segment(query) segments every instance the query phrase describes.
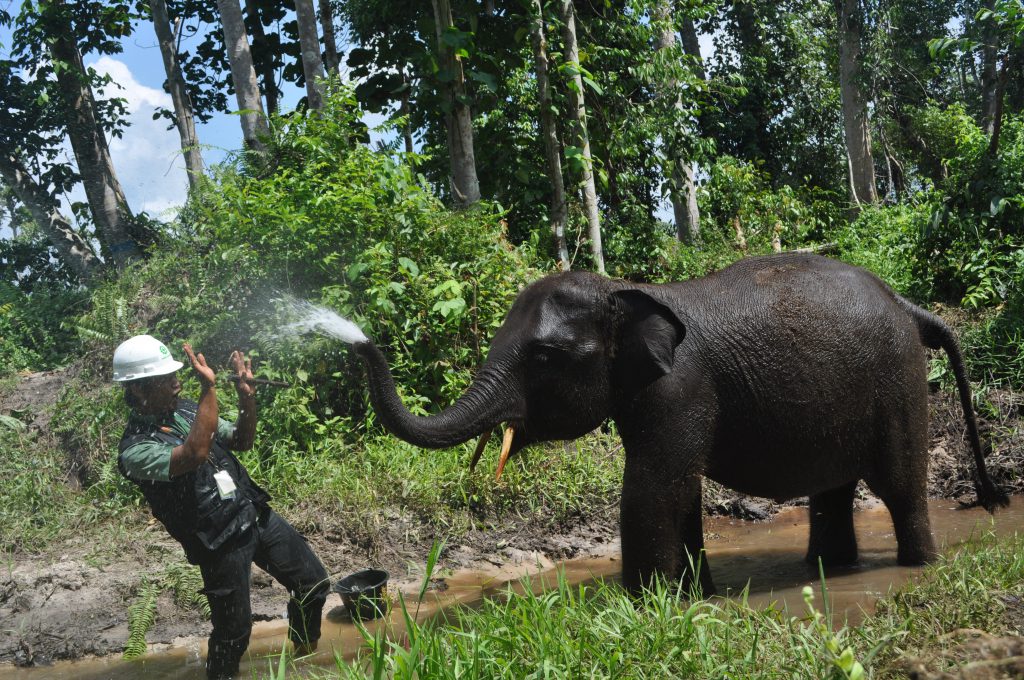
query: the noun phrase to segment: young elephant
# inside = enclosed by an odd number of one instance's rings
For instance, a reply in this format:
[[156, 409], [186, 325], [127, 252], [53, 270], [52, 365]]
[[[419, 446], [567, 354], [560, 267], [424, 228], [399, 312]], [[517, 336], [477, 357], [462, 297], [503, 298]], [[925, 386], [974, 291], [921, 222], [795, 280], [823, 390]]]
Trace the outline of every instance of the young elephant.
[[[851, 508], [855, 487], [861, 478], [885, 502], [894, 523], [900, 565], [921, 564], [936, 554], [926, 507], [927, 443], [926, 347], [946, 350], [955, 375], [976, 465], [978, 502], [990, 511], [1009, 502], [987, 477], [960, 350], [950, 329], [937, 317], [907, 302], [866, 270], [814, 255], [785, 254], [745, 259], [705, 278], [667, 285], [635, 285], [583, 272], [558, 273], [537, 281], [521, 292], [494, 338], [488, 358], [468, 390], [455, 404], [435, 416], [415, 417], [402, 406], [382, 352], [368, 340], [355, 345], [368, 368], [372, 402], [384, 426], [408, 443], [431, 448], [451, 447], [507, 423], [498, 475], [508, 456], [535, 442], [576, 438], [613, 418], [622, 437], [626, 456], [620, 515], [624, 586], [635, 592], [656, 574], [689, 582], [690, 557], [702, 564], [701, 476], [705, 476], [743, 493], [781, 500], [810, 496], [810, 536], [807, 559], [829, 565], [855, 562], [858, 555]], [[702, 566], [698, 578], [705, 594], [714, 592], [708, 570]]]

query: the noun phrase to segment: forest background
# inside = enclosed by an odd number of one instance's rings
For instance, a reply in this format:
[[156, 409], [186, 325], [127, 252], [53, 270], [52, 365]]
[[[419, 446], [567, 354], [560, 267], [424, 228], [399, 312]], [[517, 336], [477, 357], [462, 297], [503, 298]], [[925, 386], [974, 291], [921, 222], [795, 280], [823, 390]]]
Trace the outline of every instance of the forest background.
[[[540, 477], [525, 470], [498, 489], [452, 466], [423, 475], [417, 465], [442, 465], [380, 438], [356, 359], [335, 343], [280, 334], [288, 295], [327, 306], [354, 320], [386, 351], [407, 405], [424, 414], [459, 395], [518, 290], [541, 275], [561, 269], [588, 269], [636, 281], [668, 281], [704, 275], [744, 256], [796, 249], [824, 253], [871, 269], [903, 295], [946, 316], [959, 330], [982, 412], [988, 390], [1020, 390], [1024, 375], [1024, 11], [1020, 0], [785, 0], [781, 2], [633, 0], [431, 0], [298, 0], [293, 4], [251, 0], [118, 2], [45, 0], [0, 6], [0, 381], [7, 391], [28, 373], [61, 368], [67, 375], [47, 433], [25, 428], [31, 414], [0, 415], [0, 445], [6, 451], [40, 451], [30, 472], [20, 455], [0, 456], [2, 477], [18, 480], [0, 507], [0, 545], [16, 553], [58, 540], [98, 521], [143, 522], [140, 496], [116, 474], [113, 452], [125, 417], [120, 395], [108, 382], [112, 349], [131, 334], [150, 332], [174, 347], [187, 340], [219, 363], [236, 347], [254, 355], [261, 376], [290, 381], [291, 388], [261, 391], [258, 445], [245, 459], [285, 507], [312, 507], [339, 516], [352, 536], [372, 542], [374, 520], [351, 499], [374, 493], [439, 530], [513, 510], [551, 508], [557, 521], [614, 492], [616, 463], [566, 460]], [[130, 205], [118, 180], [111, 142], [126, 133], [127, 110], [114, 78], [84, 64], [122, 51], [126, 39], [157, 35], [172, 106], [157, 113], [179, 132], [189, 191], [181, 208], [150, 215]], [[195, 124], [234, 111], [245, 145], [225, 155], [197, 134]], [[929, 379], [948, 387], [944, 361], [933, 362]], [[293, 110], [281, 106], [283, 95], [304, 92]]]

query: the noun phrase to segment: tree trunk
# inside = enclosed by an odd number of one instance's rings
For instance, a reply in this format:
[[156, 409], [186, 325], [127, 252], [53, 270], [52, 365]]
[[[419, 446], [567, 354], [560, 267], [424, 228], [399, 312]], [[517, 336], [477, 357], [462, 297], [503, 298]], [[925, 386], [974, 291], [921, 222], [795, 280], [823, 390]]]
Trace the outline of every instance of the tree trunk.
[[399, 73], [402, 83], [402, 90], [400, 96], [400, 104], [399, 115], [406, 119], [402, 126], [402, 130], [405, 152], [408, 154], [412, 154], [414, 150], [412, 127], [410, 118], [411, 114], [409, 92], [409, 83], [405, 73], [404, 67], [399, 67]]
[[67, 219], [60, 213], [57, 202], [35, 182], [16, 158], [7, 153], [1, 153], [0, 158], [0, 174], [5, 184], [11, 188], [23, 205], [27, 207], [33, 219], [61, 258], [79, 277], [82, 281], [87, 283], [96, 277], [102, 268], [102, 263], [98, 260], [90, 247], [72, 227]]
[[[677, 240], [691, 245], [695, 243], [700, 233], [699, 210], [696, 198], [693, 164], [689, 162], [675, 149], [671, 139], [667, 139], [664, 153], [672, 168], [670, 179], [670, 193], [677, 233]], [[675, 36], [669, 0], [661, 0], [655, 11], [655, 19], [661, 26], [656, 44], [656, 51], [671, 49], [675, 44]], [[678, 117], [682, 117], [683, 111], [681, 96], [678, 92], [678, 82], [670, 79], [665, 85], [665, 97], [675, 94], [674, 109]]]
[[321, 58], [316, 16], [312, 0], [294, 0], [301, 51], [301, 58], [307, 93], [307, 107], [311, 110], [319, 110], [323, 108], [324, 101], [323, 80], [325, 76], [324, 67]]
[[[67, 130], [100, 242], [118, 270], [124, 269], [128, 263], [143, 256], [133, 232], [133, 218], [115, 171], [105, 135], [96, 118], [94, 97], [88, 82], [81, 55], [74, 41], [72, 28], [69, 24], [64, 32], [54, 36], [49, 49], [53, 60], [66, 66], [57, 70], [57, 82], [60, 95], [67, 109]], [[63, 2], [54, 2], [53, 7], [59, 12], [63, 11]]]
[[259, 68], [259, 77], [262, 81], [263, 95], [266, 101], [266, 113], [271, 114], [278, 113], [280, 91], [278, 87], [273, 55], [264, 28], [257, 0], [245, 0], [245, 10], [249, 17], [252, 28], [252, 50], [258, 55], [266, 55], [259, 60], [253, 59], [254, 69]]
[[990, 138], [987, 152], [990, 157], [994, 158], [998, 154], [1001, 132], [1005, 95], [1011, 72], [1018, 72], [1020, 64], [1019, 53], [1013, 51], [1012, 45], [1009, 52], [1003, 56], [997, 79], [997, 82], [992, 109]]
[[175, 123], [179, 134], [181, 147], [185, 161], [190, 188], [195, 190], [203, 175], [203, 163], [196, 134], [193, 112], [183, 76], [178, 63], [175, 41], [175, 32], [171, 30], [165, 0], [151, 0], [150, 4], [155, 29], [164, 64], [167, 82], [175, 113]]
[[703, 80], [707, 79], [702, 56], [700, 49], [699, 40], [693, 20], [687, 16], [683, 21], [680, 33], [681, 40], [683, 47], [685, 53], [693, 58], [695, 63], [694, 65], [697, 77]]
[[877, 203], [874, 166], [871, 147], [871, 137], [867, 109], [867, 100], [862, 88], [862, 74], [860, 61], [861, 21], [859, 13], [858, 0], [834, 0], [838, 18], [840, 69], [840, 89], [852, 202], [856, 206]]
[[[23, 203], [11, 187], [6, 185], [0, 184], [0, 195], [3, 199], [7, 213], [7, 226], [11, 233], [12, 239], [18, 239], [21, 224], [25, 221], [20, 210], [20, 206]], [[0, 213], [0, 219], [3, 219], [3, 213]]]
[[340, 76], [340, 59], [337, 48], [333, 11], [331, 5], [331, 0], [319, 0], [319, 16], [324, 44], [324, 65], [329, 75]]
[[550, 222], [555, 241], [559, 267], [563, 271], [569, 271], [570, 265], [565, 234], [567, 219], [567, 209], [561, 162], [561, 152], [556, 127], [549, 81], [547, 47], [544, 29], [542, 0], [533, 0], [533, 15], [531, 23], [531, 36], [534, 53], [542, 136], [544, 140], [546, 157], [551, 188]]
[[735, 234], [736, 244], [739, 249], [745, 253], [747, 250], [747, 243], [741, 221], [739, 216], [734, 216], [732, 220], [732, 226]]
[[239, 108], [244, 142], [248, 149], [263, 152], [266, 148], [261, 138], [269, 136], [269, 128], [263, 108], [247, 35], [240, 6], [237, 0], [217, 0], [237, 103]]
[[471, 111], [465, 103], [464, 75], [461, 61], [443, 39], [446, 30], [454, 25], [449, 0], [432, 0], [434, 12], [441, 78], [440, 87], [445, 113], [452, 180], [452, 191], [457, 205], [464, 207], [474, 204], [480, 199], [479, 179], [476, 173]]
[[[982, 126], [987, 136], [991, 139], [995, 130], [998, 82], [999, 83], [997, 46], [998, 38], [998, 27], [995, 21], [990, 19], [985, 21], [982, 33], [982, 66], [980, 83], [982, 99]], [[995, 0], [982, 0], [981, 7], [990, 11], [994, 10]]]
[[569, 88], [571, 127], [574, 145], [579, 147], [583, 162], [583, 195], [591, 252], [597, 271], [603, 274], [605, 270], [595, 178], [593, 171], [593, 163], [586, 124], [585, 100], [580, 66], [573, 4], [572, 0], [559, 0], [559, 10], [562, 23], [565, 62], [569, 66], [573, 80]]

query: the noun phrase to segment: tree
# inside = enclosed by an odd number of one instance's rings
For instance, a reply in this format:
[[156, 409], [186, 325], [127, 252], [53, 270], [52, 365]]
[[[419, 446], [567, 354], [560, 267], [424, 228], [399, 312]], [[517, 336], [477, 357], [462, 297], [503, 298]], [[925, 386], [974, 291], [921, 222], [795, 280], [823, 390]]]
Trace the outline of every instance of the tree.
[[567, 207], [561, 165], [561, 152], [554, 115], [554, 105], [552, 99], [548, 72], [549, 66], [545, 33], [542, 0], [532, 0], [531, 35], [534, 57], [542, 138], [543, 136], [549, 179], [551, 184], [550, 221], [560, 269], [566, 271], [570, 269], [570, 262], [566, 242], [565, 231], [567, 220]]
[[56, 251], [59, 258], [73, 270], [83, 282], [87, 283], [96, 278], [102, 266], [89, 245], [73, 228], [67, 218], [62, 215], [55, 199], [45, 191], [35, 182], [16, 158], [8, 154], [0, 154], [0, 177], [28, 210], [37, 226]]
[[244, 141], [247, 148], [258, 151], [264, 151], [265, 147], [261, 139], [269, 135], [269, 128], [261, 101], [247, 35], [238, 0], [217, 0], [231, 74], [240, 115]]
[[588, 226], [588, 238], [595, 269], [600, 273], [605, 273], [605, 267], [595, 178], [589, 138], [587, 131], [586, 112], [582, 74], [579, 58], [579, 51], [576, 36], [575, 12], [572, 0], [558, 0], [564, 50], [564, 67], [569, 77], [569, 101], [571, 128], [574, 145], [571, 152], [578, 156], [582, 179], [583, 202]]
[[273, 42], [265, 31], [264, 18], [271, 22], [271, 11], [264, 4], [262, 8], [259, 0], [245, 0], [246, 27], [252, 36], [250, 47], [254, 68], [262, 84], [262, 92], [266, 102], [266, 114], [275, 114], [279, 112], [279, 99], [281, 92], [277, 82], [277, 68], [281, 65], [280, 44], [279, 36], [275, 33]]
[[328, 74], [335, 76], [340, 76], [340, 59], [337, 48], [333, 11], [330, 0], [319, 0], [319, 18], [323, 35], [324, 47], [324, 65]]
[[324, 67], [321, 57], [316, 15], [313, 5], [312, 0], [294, 0], [299, 38], [301, 47], [301, 59], [307, 91], [307, 105], [310, 110], [317, 110], [322, 109], [324, 96], [323, 83], [325, 76]]
[[699, 22], [697, 30], [713, 39], [715, 50], [704, 63], [711, 91], [718, 95], [716, 107], [704, 110], [700, 116], [701, 130], [713, 139], [717, 152], [756, 164], [768, 173], [772, 186], [814, 187], [837, 192], [849, 187], [837, 74], [836, 19], [833, 6], [810, 0], [781, 0], [767, 4], [746, 0], [727, 0], [718, 10]]
[[[0, 180], [12, 234], [17, 237], [25, 209], [30, 220], [38, 225], [38, 230], [52, 247], [52, 253], [84, 282], [91, 281], [99, 275], [104, 266], [87, 240], [60, 211], [57, 195], [67, 191], [79, 181], [79, 176], [70, 165], [60, 161], [64, 154], [63, 143], [66, 134], [64, 110], [60, 98], [49, 94], [56, 84], [42, 69], [30, 75], [16, 61], [0, 58]], [[26, 20], [18, 29], [16, 41], [27, 35], [40, 35], [41, 27]], [[9, 17], [0, 12], [0, 22], [10, 21]], [[97, 233], [97, 238], [102, 244], [106, 234]], [[30, 54], [26, 57], [35, 63], [36, 57]]]
[[432, 0], [433, 5], [439, 67], [439, 75], [443, 99], [442, 103], [447, 129], [447, 142], [451, 167], [451, 191], [457, 205], [465, 207], [477, 202], [481, 196], [474, 152], [472, 114], [468, 105], [465, 87], [465, 79], [460, 56], [456, 53], [467, 36], [455, 28], [449, 0]]
[[[697, 239], [700, 231], [700, 220], [694, 178], [694, 166], [678, 152], [678, 143], [669, 136], [666, 154], [670, 161], [671, 173], [671, 197], [678, 240], [692, 245]], [[655, 10], [655, 20], [660, 27], [656, 44], [657, 52], [675, 52], [675, 30], [669, 0], [659, 0]], [[664, 87], [670, 97], [674, 95], [674, 108], [678, 118], [684, 118], [682, 99], [677, 80], [669, 79]], [[689, 24], [692, 30], [692, 19]]]
[[[179, 65], [175, 40], [175, 32], [171, 29], [165, 0], [150, 0], [150, 7], [167, 78], [166, 86], [171, 96], [175, 114], [174, 121], [179, 134], [182, 151], [185, 160], [188, 179], [191, 188], [195, 189], [203, 174], [203, 163], [196, 133], [193, 112], [184, 79]], [[180, 28], [180, 17], [175, 25]]]
[[[990, 83], [986, 83], [984, 117], [986, 130], [989, 134], [990, 140], [987, 152], [990, 158], [994, 158], [998, 152], [1003, 120], [1003, 114], [1007, 88], [1012, 74], [1019, 74], [1024, 63], [1024, 8], [1019, 0], [997, 0], [991, 7], [985, 6], [978, 12], [977, 19], [986, 22], [986, 37], [996, 43], [982, 45], [988, 61], [998, 61], [994, 87]], [[990, 55], [994, 47], [996, 54]]]
[[839, 78], [844, 128], [849, 171], [851, 201], [856, 207], [877, 202], [874, 163], [871, 146], [871, 132], [868, 117], [867, 97], [863, 86], [864, 78], [861, 65], [861, 29], [862, 21], [858, 0], [833, 0], [838, 20], [839, 52]]
[[[92, 91], [90, 73], [86, 70], [77, 44], [72, 9], [61, 0], [50, 0], [39, 5], [39, 25], [48, 44], [58, 95], [63, 105], [67, 136], [71, 144], [92, 216], [105, 251], [119, 270], [143, 255], [138, 240], [141, 235], [134, 227], [135, 218], [131, 212], [115, 171], [104, 131], [97, 116], [97, 104]], [[106, 15], [113, 20], [128, 21], [127, 12]]]

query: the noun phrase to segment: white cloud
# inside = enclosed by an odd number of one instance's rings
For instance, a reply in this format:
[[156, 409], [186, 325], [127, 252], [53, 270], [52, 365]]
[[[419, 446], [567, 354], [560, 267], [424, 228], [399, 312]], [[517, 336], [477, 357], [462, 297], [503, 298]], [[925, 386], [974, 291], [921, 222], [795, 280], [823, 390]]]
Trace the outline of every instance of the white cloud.
[[99, 72], [109, 75], [118, 88], [109, 88], [97, 93], [99, 97], [119, 97], [125, 99], [128, 112], [128, 124], [121, 138], [113, 137], [108, 140], [115, 168], [131, 209], [136, 213], [144, 211], [155, 217], [167, 218], [172, 210], [183, 203], [187, 194], [187, 179], [177, 131], [168, 127], [167, 118], [153, 119], [153, 113], [157, 107], [171, 108], [171, 98], [166, 92], [139, 83], [126, 63], [104, 55], [90, 65]]

